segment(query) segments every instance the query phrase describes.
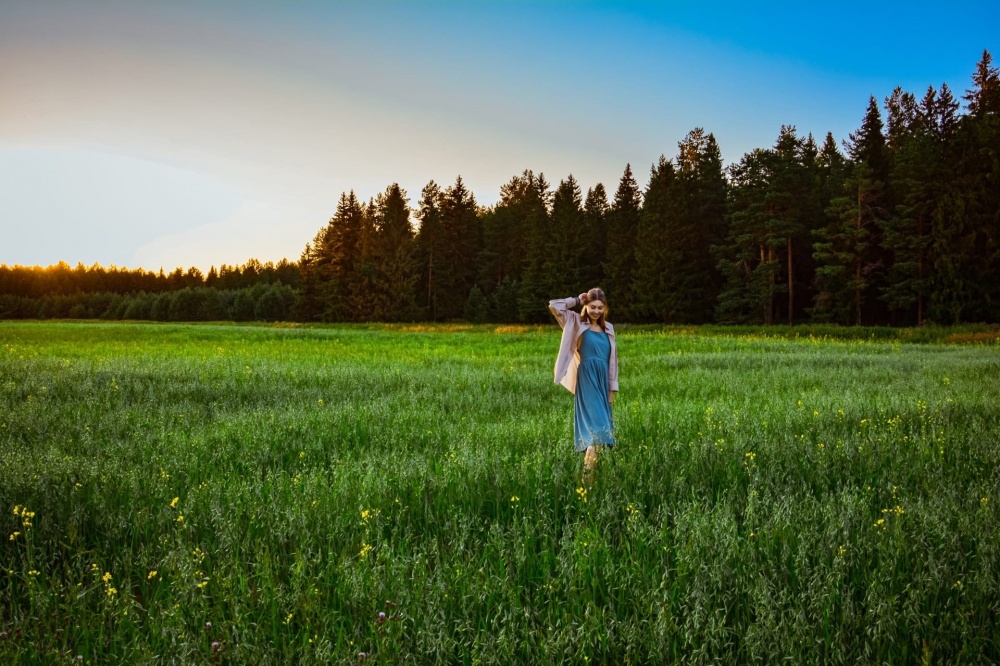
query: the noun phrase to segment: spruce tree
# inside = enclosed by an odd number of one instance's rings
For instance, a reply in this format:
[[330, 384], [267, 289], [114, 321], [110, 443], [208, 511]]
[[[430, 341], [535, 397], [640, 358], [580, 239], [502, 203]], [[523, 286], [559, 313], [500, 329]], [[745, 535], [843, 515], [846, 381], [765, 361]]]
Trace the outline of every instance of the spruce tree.
[[880, 206], [883, 196], [883, 183], [874, 179], [872, 171], [865, 162], [855, 163], [844, 187], [845, 195], [832, 200], [828, 211], [831, 217], [830, 223], [817, 231], [817, 240], [814, 244], [814, 257], [817, 263], [817, 288], [813, 316], [818, 320], [857, 325], [861, 325], [864, 307], [872, 285], [873, 274], [880, 266], [875, 259], [875, 245], [872, 230], [885, 215]]
[[545, 263], [545, 272], [551, 276], [549, 296], [554, 297], [576, 293], [590, 288], [585, 281], [586, 243], [587, 230], [581, 188], [571, 173], [565, 180], [561, 181], [553, 196], [551, 218], [551, 228], [553, 232], [551, 243]]
[[[509, 301], [511, 291], [519, 291], [531, 259], [529, 247], [534, 242], [539, 226], [536, 222], [544, 211], [544, 197], [540, 196], [540, 189], [538, 179], [531, 170], [526, 170], [521, 174], [513, 177], [501, 187], [499, 202], [484, 212], [481, 219], [482, 239], [478, 262], [478, 283], [496, 315], [495, 294], [502, 284], [505, 292], [500, 296]], [[530, 296], [523, 299], [514, 298], [515, 308], [506, 301], [503, 310], [505, 319], [519, 319], [521, 307], [515, 304], [521, 299], [529, 309], [538, 305], [530, 303]]]
[[879, 296], [888, 306], [893, 316], [893, 323], [923, 323], [927, 297], [931, 284], [931, 268], [930, 253], [933, 212], [938, 195], [941, 172], [941, 149], [937, 128], [937, 102], [936, 93], [932, 86], [918, 105], [912, 95], [897, 88], [887, 101], [890, 131], [888, 143], [893, 157], [891, 179], [897, 198], [893, 213], [881, 221], [883, 247], [887, 252], [888, 265]]
[[650, 178], [643, 197], [643, 205], [641, 210], [635, 255], [636, 259], [633, 290], [635, 297], [634, 312], [636, 320], [668, 321], [668, 314], [664, 306], [668, 285], [667, 277], [672, 268], [668, 263], [667, 244], [669, 240], [669, 227], [671, 218], [676, 215], [673, 197], [673, 183], [675, 171], [672, 163], [661, 155], [658, 163], [651, 168]]
[[886, 186], [890, 165], [890, 156], [886, 144], [880, 110], [875, 98], [871, 96], [861, 128], [852, 134], [846, 144], [851, 162], [850, 175], [846, 180], [841, 195], [832, 199], [828, 211], [828, 224], [816, 230], [813, 256], [816, 262], [816, 290], [812, 312], [816, 319], [861, 325], [864, 312], [870, 309], [879, 271], [887, 263], [881, 245], [881, 228], [888, 215], [889, 198]]
[[604, 264], [605, 284], [605, 292], [614, 305], [618, 317], [627, 320], [632, 316], [633, 300], [632, 290], [635, 261], [635, 253], [641, 205], [641, 195], [629, 165], [626, 166], [608, 215], [606, 257]]
[[480, 248], [480, 234], [478, 210], [473, 194], [467, 189], [459, 175], [453, 185], [444, 192], [440, 204], [440, 230], [441, 242], [437, 250], [442, 259], [437, 264], [437, 300], [436, 305], [438, 317], [444, 319], [460, 318], [477, 274], [476, 258]]
[[665, 276], [665, 293], [661, 296], [665, 321], [702, 324], [711, 321], [715, 309], [722, 280], [711, 248], [721, 244], [726, 236], [726, 208], [727, 186], [722, 167], [720, 151], [713, 135], [695, 127], [680, 144], [670, 199], [675, 213], [668, 218], [664, 262], [669, 269]]
[[423, 188], [417, 215], [420, 221], [416, 239], [416, 246], [420, 278], [418, 282], [418, 304], [424, 308], [427, 317], [432, 321], [436, 321], [440, 318], [438, 305], [441, 288], [438, 278], [444, 255], [443, 249], [444, 239], [442, 232], [441, 213], [443, 194], [439, 186], [432, 180]]
[[[322, 310], [319, 294], [320, 287], [319, 274], [319, 255], [315, 250], [322, 242], [322, 236], [326, 232], [326, 228], [320, 230], [312, 242], [307, 243], [305, 248], [300, 256], [299, 263], [301, 279], [298, 294], [295, 305], [295, 318], [300, 321], [314, 321], [319, 320]], [[224, 263], [220, 270], [220, 283], [226, 267]]]
[[965, 93], [968, 113], [959, 120], [954, 136], [948, 145], [949, 180], [936, 214], [934, 251], [935, 285], [932, 301], [935, 318], [950, 322], [1000, 320], [1000, 77], [989, 52], [985, 51], [972, 76], [973, 86]]
[[724, 243], [713, 247], [713, 253], [718, 259], [717, 267], [724, 280], [718, 299], [716, 318], [719, 323], [734, 324], [768, 324], [773, 321], [774, 305], [777, 277], [780, 267], [774, 252], [769, 225], [770, 218], [766, 198], [769, 191], [775, 157], [771, 150], [756, 149], [730, 167], [729, 216], [728, 234]]
[[969, 115], [976, 119], [1000, 115], [1000, 76], [997, 68], [992, 65], [992, 55], [985, 49], [972, 77], [973, 87], [966, 90], [965, 98]]
[[[308, 320], [345, 321], [358, 318], [356, 291], [359, 287], [359, 270], [362, 263], [363, 239], [365, 222], [363, 208], [352, 191], [341, 195], [335, 215], [307, 246], [300, 259], [302, 278], [302, 290], [297, 308], [299, 316]], [[224, 265], [220, 270], [220, 284], [235, 272]], [[248, 261], [246, 273], [257, 272], [256, 265]]]
[[792, 324], [795, 313], [796, 259], [811, 246], [808, 234], [810, 224], [806, 217], [809, 211], [808, 205], [813, 195], [810, 169], [806, 162], [807, 144], [797, 136], [794, 126], [782, 126], [773, 152], [772, 170], [768, 190], [765, 196], [769, 231], [768, 254], [780, 256], [779, 263], [785, 279], [783, 289], [787, 296], [785, 315], [788, 324]]
[[413, 229], [410, 220], [410, 212], [405, 191], [395, 182], [376, 198], [374, 215], [376, 235], [374, 253], [377, 269], [374, 292], [372, 296], [372, 319], [379, 321], [411, 320], [418, 317], [416, 302], [416, 287], [419, 276]]
[[581, 276], [581, 282], [587, 289], [603, 285], [605, 276], [603, 268], [606, 260], [607, 248], [607, 228], [610, 206], [604, 184], [599, 183], [589, 189], [584, 204], [584, 229], [581, 236], [581, 241], [584, 249], [583, 254]]
[[529, 170], [524, 172], [518, 192], [517, 208], [521, 211], [520, 221], [523, 232], [519, 249], [524, 255], [524, 269], [520, 285], [519, 312], [521, 321], [541, 322], [548, 318], [546, 303], [556, 292], [553, 286], [558, 277], [553, 269], [558, 258], [554, 256], [559, 251], [557, 234], [553, 227], [549, 208], [552, 197], [548, 183], [543, 174], [536, 176]]
[[335, 215], [331, 223], [331, 233], [326, 236], [326, 245], [319, 249], [326, 259], [325, 270], [321, 277], [323, 285], [321, 296], [323, 307], [323, 321], [349, 321], [359, 319], [357, 289], [360, 285], [367, 222], [363, 207], [352, 190], [349, 194], [341, 196]]

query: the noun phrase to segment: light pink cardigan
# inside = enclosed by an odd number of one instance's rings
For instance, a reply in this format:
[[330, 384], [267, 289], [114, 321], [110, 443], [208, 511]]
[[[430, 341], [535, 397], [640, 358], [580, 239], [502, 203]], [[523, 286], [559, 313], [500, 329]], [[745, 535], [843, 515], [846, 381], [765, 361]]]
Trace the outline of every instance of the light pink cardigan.
[[[572, 309], [580, 305], [579, 298], [571, 298], [551, 300], [548, 305], [549, 310], [562, 328], [562, 336], [559, 350], [554, 369], [554, 380], [575, 395], [577, 371], [580, 360], [578, 350], [580, 338], [589, 325], [579, 313]], [[618, 363], [614, 329], [607, 321], [605, 325], [611, 348], [608, 375], [610, 391], [618, 392]]]

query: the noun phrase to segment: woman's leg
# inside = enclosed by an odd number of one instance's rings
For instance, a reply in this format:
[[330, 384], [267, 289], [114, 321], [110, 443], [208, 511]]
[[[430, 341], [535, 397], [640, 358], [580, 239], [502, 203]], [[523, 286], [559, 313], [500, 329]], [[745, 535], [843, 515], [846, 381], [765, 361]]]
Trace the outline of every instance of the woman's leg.
[[582, 479], [583, 483], [587, 485], [592, 485], [594, 481], [594, 475], [601, 446], [597, 445], [590, 445], [585, 452], [584, 461], [584, 469]]

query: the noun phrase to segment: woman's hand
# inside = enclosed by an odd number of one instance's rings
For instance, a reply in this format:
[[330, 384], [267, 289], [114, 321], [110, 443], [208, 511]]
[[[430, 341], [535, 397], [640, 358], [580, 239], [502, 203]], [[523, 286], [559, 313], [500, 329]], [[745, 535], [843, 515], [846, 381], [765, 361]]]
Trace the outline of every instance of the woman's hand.
[[578, 297], [578, 300], [581, 305], [585, 305], [588, 303], [589, 299], [587, 292], [583, 292], [585, 293], [581, 293]]
[[615, 400], [616, 392], [612, 391], [610, 392], [609, 393], [609, 404], [612, 406]]

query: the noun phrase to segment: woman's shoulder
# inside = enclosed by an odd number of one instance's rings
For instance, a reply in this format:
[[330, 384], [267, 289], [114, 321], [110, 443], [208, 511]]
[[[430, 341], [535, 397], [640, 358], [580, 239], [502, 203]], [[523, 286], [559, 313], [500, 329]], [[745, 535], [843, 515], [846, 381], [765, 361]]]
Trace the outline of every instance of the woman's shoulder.
[[614, 327], [612, 323], [607, 321], [605, 321], [605, 328], [608, 334], [614, 334]]

